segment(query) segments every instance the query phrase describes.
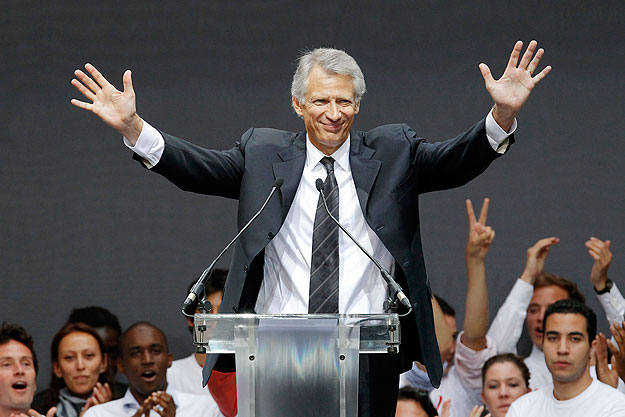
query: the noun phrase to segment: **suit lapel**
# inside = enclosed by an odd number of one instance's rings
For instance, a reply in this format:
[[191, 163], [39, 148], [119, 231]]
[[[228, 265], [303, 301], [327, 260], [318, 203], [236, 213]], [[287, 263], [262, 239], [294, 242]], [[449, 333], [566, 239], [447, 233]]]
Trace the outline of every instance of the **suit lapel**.
[[282, 161], [273, 163], [274, 178], [283, 178], [284, 182], [280, 190], [281, 196], [281, 224], [287, 215], [294, 198], [301, 179], [306, 157], [305, 144], [306, 133], [302, 130], [295, 138], [292, 144], [287, 148], [279, 153], [278, 156]]
[[375, 150], [366, 146], [363, 139], [364, 133], [352, 131], [350, 133], [350, 165], [360, 205], [365, 215], [367, 214], [367, 205], [371, 189], [381, 167], [381, 161], [371, 159], [375, 152]]

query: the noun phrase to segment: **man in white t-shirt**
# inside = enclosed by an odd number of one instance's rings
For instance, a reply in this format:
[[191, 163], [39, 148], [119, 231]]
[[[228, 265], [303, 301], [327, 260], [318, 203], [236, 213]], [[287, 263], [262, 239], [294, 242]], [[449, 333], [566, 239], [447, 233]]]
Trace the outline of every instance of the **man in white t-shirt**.
[[543, 350], [547, 367], [552, 377], [553, 387], [533, 391], [518, 398], [508, 410], [507, 417], [541, 416], [562, 417], [620, 417], [625, 416], [625, 395], [613, 388], [591, 377], [589, 370], [590, 366], [591, 344], [596, 334], [596, 317], [593, 311], [585, 304], [568, 299], [559, 301], [549, 306], [544, 316]]
[[[548, 237], [540, 240], [528, 249], [526, 265], [522, 275], [516, 282], [499, 310], [488, 331], [488, 336], [496, 341], [498, 353], [510, 352], [517, 353], [516, 346], [521, 335], [524, 320], [532, 345], [531, 354], [524, 360], [531, 373], [530, 388], [537, 389], [548, 387], [551, 383], [551, 376], [546, 366], [542, 349], [543, 337], [543, 316], [548, 306], [556, 301], [569, 298], [585, 303], [585, 298], [578, 289], [576, 284], [563, 278], [543, 271], [549, 250], [560, 241], [557, 237]], [[609, 240], [604, 241], [591, 237], [585, 244], [594, 262], [590, 276], [590, 280], [607, 317], [609, 323], [622, 322], [625, 309], [625, 300], [616, 285], [608, 277], [608, 271], [612, 258]]]
[[[171, 368], [167, 371], [167, 378], [169, 386], [179, 391], [185, 392], [198, 395], [211, 395], [209, 389], [202, 386], [202, 368], [206, 358], [206, 354], [198, 353], [194, 353], [187, 357], [173, 361]], [[220, 307], [228, 271], [224, 269], [215, 269], [211, 273], [205, 287], [206, 298], [210, 303], [211, 307], [209, 313], [218, 315]], [[191, 333], [193, 332], [193, 320], [190, 318], [186, 318], [187, 325]], [[191, 306], [197, 314], [198, 312], [196, 299], [195, 306]], [[194, 281], [191, 286], [195, 285]]]
[[218, 407], [212, 398], [190, 394], [178, 391], [168, 386], [167, 379], [167, 369], [171, 366], [172, 356], [168, 349], [167, 339], [162, 331], [150, 323], [144, 322], [139, 322], [132, 325], [122, 334], [120, 342], [121, 354], [121, 361], [118, 365], [120, 371], [126, 375], [129, 383], [129, 387], [124, 397], [89, 408], [83, 417], [118, 417], [122, 416], [133, 417], [137, 416], [164, 417], [222, 417]]

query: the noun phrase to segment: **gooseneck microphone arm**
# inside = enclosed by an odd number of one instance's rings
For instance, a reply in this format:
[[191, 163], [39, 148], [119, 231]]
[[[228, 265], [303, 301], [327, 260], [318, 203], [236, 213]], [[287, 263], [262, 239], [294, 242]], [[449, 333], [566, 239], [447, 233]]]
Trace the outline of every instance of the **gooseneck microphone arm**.
[[284, 181], [283, 178], [279, 178], [274, 181], [270, 192], [266, 199], [260, 208], [255, 214], [243, 227], [230, 242], [203, 272], [192, 288], [184, 302], [182, 308], [182, 314], [193, 319], [193, 311], [188, 311], [190, 306], [204, 291], [205, 284], [210, 273], [218, 261], [248, 228], [263, 211], [274, 194], [282, 185]]
[[396, 282], [388, 271], [380, 265], [378, 261], [347, 231], [331, 213], [328, 207], [324, 192], [324, 184], [321, 179], [317, 179], [315, 184], [317, 189], [320, 194], [326, 211], [329, 216], [334, 222], [357, 246], [374, 264], [379, 270], [383, 278], [390, 289], [390, 294], [395, 294], [395, 296], [404, 307], [408, 310], [408, 314], [412, 309], [410, 301], [403, 292], [401, 286]]

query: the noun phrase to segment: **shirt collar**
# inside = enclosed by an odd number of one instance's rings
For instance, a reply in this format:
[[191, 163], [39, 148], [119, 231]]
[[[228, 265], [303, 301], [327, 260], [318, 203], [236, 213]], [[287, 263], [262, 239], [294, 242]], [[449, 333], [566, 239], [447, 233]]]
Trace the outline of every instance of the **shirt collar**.
[[314, 169], [317, 164], [319, 164], [321, 159], [325, 156], [331, 156], [335, 161], [335, 169], [338, 167], [344, 171], [349, 171], [350, 169], [349, 159], [350, 141], [350, 134], [345, 141], [335, 152], [330, 155], [325, 155], [311, 143], [307, 132], [306, 137], [306, 167], [310, 170]]

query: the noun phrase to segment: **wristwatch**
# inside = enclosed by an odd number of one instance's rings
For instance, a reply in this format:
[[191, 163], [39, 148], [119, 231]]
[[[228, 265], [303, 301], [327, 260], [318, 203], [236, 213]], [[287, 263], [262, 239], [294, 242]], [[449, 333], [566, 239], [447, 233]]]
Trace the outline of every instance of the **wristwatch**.
[[607, 293], [612, 289], [613, 285], [613, 281], [608, 278], [606, 281], [605, 286], [603, 289], [598, 291], [593, 285], [593, 288], [597, 295], [601, 295]]

